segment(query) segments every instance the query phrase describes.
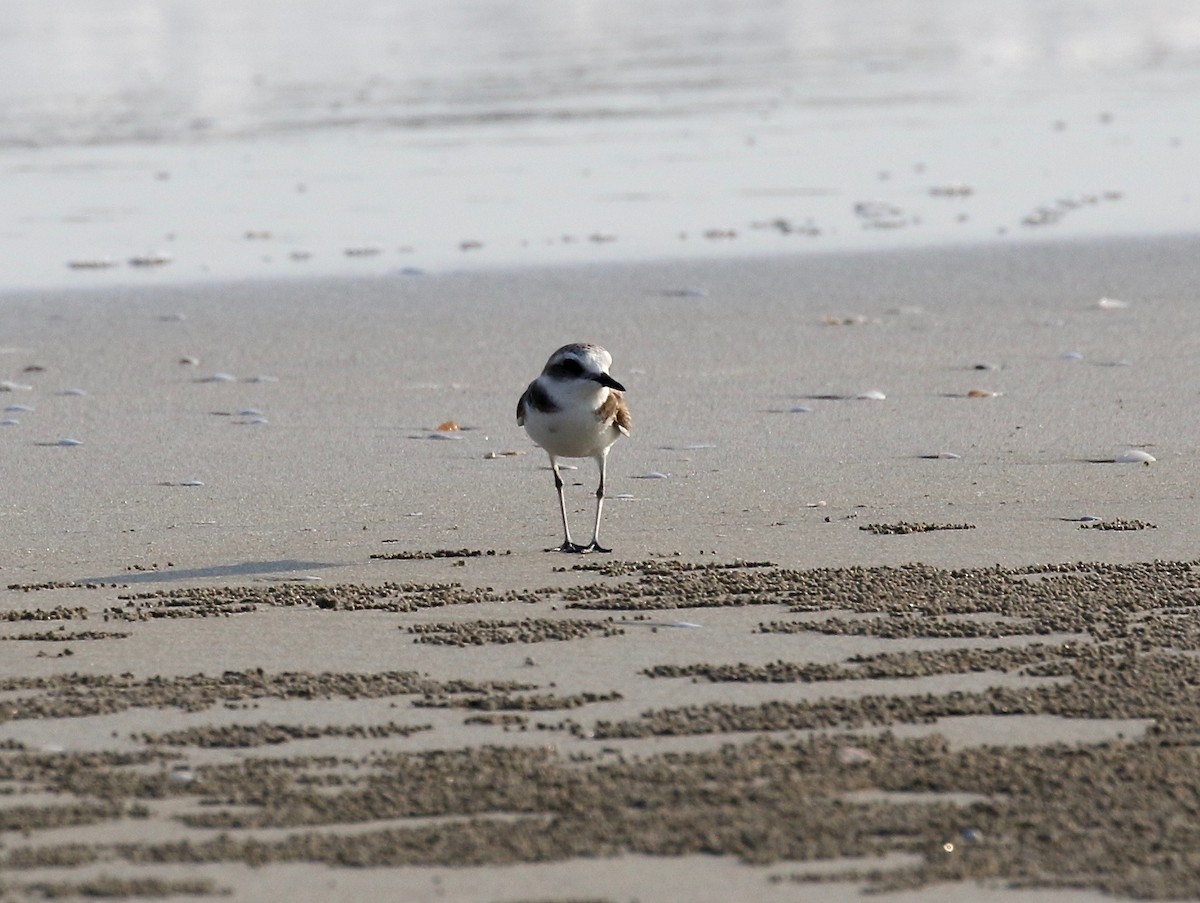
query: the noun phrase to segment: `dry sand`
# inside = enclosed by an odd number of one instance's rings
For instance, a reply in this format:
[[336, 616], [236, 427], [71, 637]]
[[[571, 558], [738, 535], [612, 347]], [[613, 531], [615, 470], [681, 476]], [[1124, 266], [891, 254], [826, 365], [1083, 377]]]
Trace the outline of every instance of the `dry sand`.
[[[8, 409], [0, 500], [0, 650], [3, 819], [0, 888], [14, 900], [67, 892], [232, 894], [234, 899], [664, 900], [833, 899], [880, 887], [902, 899], [1096, 900], [1102, 892], [1167, 898], [1200, 894], [1195, 744], [1200, 735], [1196, 471], [1199, 444], [1197, 238], [782, 258], [15, 295], [0, 298], [0, 402]], [[577, 339], [606, 345], [634, 410], [634, 435], [613, 450], [604, 533], [615, 554], [580, 559], [541, 551], [559, 539], [551, 476], [512, 418], [516, 397], [554, 347]], [[584, 460], [568, 488], [578, 531], [588, 526], [595, 473]], [[1131, 449], [1153, 455], [1153, 464], [1110, 463]]]

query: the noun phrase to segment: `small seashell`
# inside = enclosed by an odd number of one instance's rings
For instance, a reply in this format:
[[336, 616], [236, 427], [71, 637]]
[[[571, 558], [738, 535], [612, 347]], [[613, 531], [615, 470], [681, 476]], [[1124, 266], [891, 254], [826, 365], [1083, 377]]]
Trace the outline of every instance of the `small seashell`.
[[203, 481], [194, 479], [190, 480], [186, 480], [176, 484], [181, 487], [202, 487], [205, 485]]
[[665, 479], [669, 479], [669, 474], [657, 471], [651, 471], [641, 475], [635, 476], [634, 479], [645, 479], [650, 480]]
[[223, 383], [236, 381], [236, 377], [230, 374], [222, 372], [218, 372], [204, 377], [199, 378], [195, 381], [205, 383]]
[[186, 356], [179, 359], [178, 364], [185, 366], [195, 366], [199, 364], [199, 361], [196, 357]]
[[136, 267], [154, 267], [166, 265], [172, 261], [171, 256], [160, 252], [151, 252], [133, 257], [128, 259], [128, 265]]
[[1066, 352], [1060, 355], [1059, 359], [1065, 361], [1081, 361], [1085, 358], [1082, 353], [1073, 351], [1069, 352]]
[[788, 413], [810, 413], [814, 410], [811, 406], [800, 404], [802, 405], [797, 405], [789, 409]]
[[81, 388], [75, 387], [71, 387], [60, 391], [62, 392], [56, 393], [61, 396], [86, 396], [87, 392]]
[[621, 493], [608, 497], [612, 499], [623, 500], [633, 500], [637, 497], [634, 494], [625, 492], [626, 493]]
[[984, 371], [999, 370], [999, 365], [992, 363], [982, 362], [973, 365], [973, 370]]
[[1094, 515], [1087, 514], [1074, 519], [1080, 522], [1087, 523], [1101, 522], [1102, 518]]
[[268, 419], [264, 417], [259, 416], [257, 417], [253, 417], [247, 420], [239, 422], [242, 425], [265, 425], [269, 423]]
[[946, 451], [941, 451], [934, 454], [922, 456], [928, 459], [943, 460], [957, 460], [961, 459], [961, 455], [957, 453]]
[[14, 418], [5, 418], [0, 421], [0, 426], [18, 426], [20, 423], [20, 421]]
[[498, 451], [500, 452], [492, 451], [486, 452], [483, 459], [490, 460], [508, 457], [514, 457], [526, 454], [524, 451], [510, 450]]
[[23, 391], [32, 391], [33, 386], [6, 380], [0, 381], [0, 392]]
[[461, 428], [457, 422], [450, 420], [442, 423], [436, 429], [437, 432], [448, 432], [459, 431]]
[[34, 411], [34, 407], [22, 404], [12, 404], [5, 407], [5, 412], [14, 413], [30, 413]]
[[72, 438], [60, 438], [54, 445], [65, 447], [71, 447], [83, 445], [83, 441]]
[[881, 401], [886, 399], [886, 395], [882, 391], [876, 390], [867, 390], [854, 397], [859, 400], [868, 400]]
[[1122, 453], [1114, 458], [1114, 463], [1125, 464], [1123, 463], [1145, 464], [1147, 465], [1156, 461], [1156, 458], [1143, 450], [1137, 449], [1131, 449]]
[[868, 764], [874, 761], [875, 757], [872, 753], [865, 749], [853, 746], [845, 746], [838, 748], [836, 754], [836, 758], [839, 764], [850, 766], [859, 766]]
[[972, 389], [967, 393], [967, 397], [972, 398], [989, 398], [998, 397], [1001, 393], [993, 391], [978, 389]]
[[1131, 306], [1129, 302], [1107, 297], [1102, 297], [1095, 304], [1096, 308], [1103, 310], [1118, 310], [1127, 309]]

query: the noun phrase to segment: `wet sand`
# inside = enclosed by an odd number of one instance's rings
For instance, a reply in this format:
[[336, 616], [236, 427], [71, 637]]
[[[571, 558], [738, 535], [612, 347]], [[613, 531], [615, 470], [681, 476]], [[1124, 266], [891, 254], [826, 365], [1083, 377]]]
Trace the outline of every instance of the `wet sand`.
[[[60, 893], [232, 895], [232, 899], [325, 899], [404, 890], [406, 899], [529, 900], [728, 899], [830, 899], [873, 887], [913, 900], [967, 892], [982, 899], [1184, 898], [1200, 891], [1194, 833], [1196, 706], [1196, 457], [1200, 449], [1194, 237], [323, 280], [11, 294], [0, 298], [0, 372], [6, 478], [0, 491], [0, 683], [5, 832], [0, 883], [14, 900]], [[551, 475], [512, 418], [516, 397], [554, 347], [576, 339], [605, 344], [634, 411], [634, 435], [612, 451], [604, 529], [614, 554], [581, 559], [542, 552], [559, 539]], [[587, 530], [596, 474], [585, 460], [567, 483], [573, 524]], [[1113, 463], [1133, 451], [1153, 463]]]

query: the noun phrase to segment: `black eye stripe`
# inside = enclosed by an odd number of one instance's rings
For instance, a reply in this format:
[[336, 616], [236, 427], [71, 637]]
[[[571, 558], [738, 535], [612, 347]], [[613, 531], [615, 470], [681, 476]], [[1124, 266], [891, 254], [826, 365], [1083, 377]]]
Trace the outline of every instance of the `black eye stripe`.
[[560, 378], [576, 378], [582, 375], [584, 371], [583, 366], [576, 360], [572, 358], [567, 358], [555, 364], [548, 369], [550, 375]]

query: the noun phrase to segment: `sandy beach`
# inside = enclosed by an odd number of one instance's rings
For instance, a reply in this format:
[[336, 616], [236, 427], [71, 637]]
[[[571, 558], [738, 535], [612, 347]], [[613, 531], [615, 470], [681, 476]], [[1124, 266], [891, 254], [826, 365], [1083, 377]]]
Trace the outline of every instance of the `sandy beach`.
[[[1200, 16], [1193, 2], [914, 0], [565, 3], [267, 0], [244, 4], [61, 1], [0, 7], [0, 901], [189, 898], [264, 901], [398, 900], [461, 903], [723, 903], [728, 900], [1043, 903], [1200, 898], [1200, 671], [1198, 222], [1194, 198]], [[556, 347], [578, 340], [606, 346], [634, 419], [610, 455], [603, 535], [611, 555], [558, 555], [559, 513], [546, 457], [514, 422], [517, 398]], [[564, 474], [575, 536], [590, 529], [597, 473], [586, 459]]]
[[[406, 899], [511, 900], [836, 899], [873, 887], [901, 900], [971, 898], [1089, 900], [1106, 894], [1183, 898], [1197, 892], [1189, 801], [1194, 798], [1196, 547], [1200, 397], [1188, 378], [1198, 347], [1194, 237], [742, 260], [605, 265], [371, 278], [12, 293], [1, 299], [5, 477], [2, 498], [4, 819], [3, 888], [15, 900], [55, 893], [231, 894], [233, 899], [341, 899], [399, 893]], [[516, 397], [556, 345], [578, 338], [605, 344], [634, 411], [634, 434], [612, 450], [605, 530], [613, 555], [576, 557], [542, 551], [559, 540], [551, 474], [512, 417]], [[582, 532], [591, 514], [594, 467], [584, 460], [568, 481], [571, 516]], [[1133, 451], [1152, 463], [1113, 463]]]

